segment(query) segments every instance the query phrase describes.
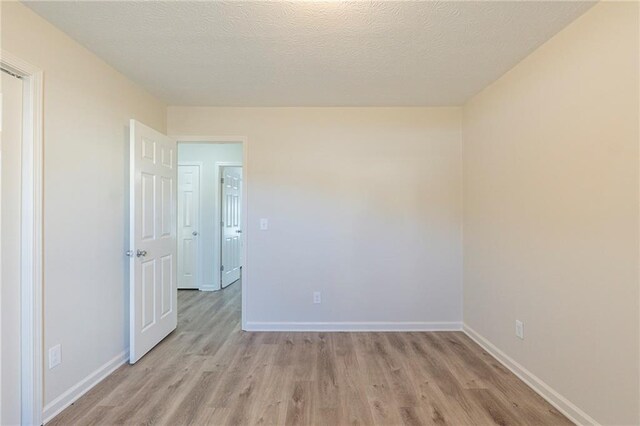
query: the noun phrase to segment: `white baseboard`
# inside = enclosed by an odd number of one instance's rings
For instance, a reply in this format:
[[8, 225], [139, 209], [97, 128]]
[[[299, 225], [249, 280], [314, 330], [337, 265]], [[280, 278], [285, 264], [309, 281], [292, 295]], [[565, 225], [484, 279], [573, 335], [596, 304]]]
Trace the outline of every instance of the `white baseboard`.
[[129, 359], [129, 355], [128, 350], [121, 353], [97, 369], [44, 407], [43, 412], [44, 425], [51, 420], [57, 415], [87, 392], [122, 365]]
[[196, 290], [208, 292], [220, 290], [220, 287], [214, 284], [206, 284], [201, 286], [187, 287], [179, 287], [176, 289], [181, 290]]
[[209, 292], [216, 291], [220, 290], [220, 287], [213, 284], [209, 285], [204, 285], [199, 288], [200, 291]]
[[523, 366], [514, 360], [469, 326], [464, 323], [463, 331], [490, 354], [543, 398], [576, 424], [581, 425], [599, 425], [599, 423], [539, 378], [529, 371]]
[[336, 332], [352, 332], [365, 331], [369, 332], [412, 331], [458, 331], [462, 330], [462, 322], [247, 322], [245, 331], [281, 331]]

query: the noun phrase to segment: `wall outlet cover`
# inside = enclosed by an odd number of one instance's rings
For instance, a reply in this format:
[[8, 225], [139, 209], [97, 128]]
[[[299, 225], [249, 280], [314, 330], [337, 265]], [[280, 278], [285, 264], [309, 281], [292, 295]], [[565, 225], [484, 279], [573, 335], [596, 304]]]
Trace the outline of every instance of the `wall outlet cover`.
[[49, 349], [49, 369], [51, 369], [55, 367], [61, 363], [61, 348], [60, 344], [57, 344]]

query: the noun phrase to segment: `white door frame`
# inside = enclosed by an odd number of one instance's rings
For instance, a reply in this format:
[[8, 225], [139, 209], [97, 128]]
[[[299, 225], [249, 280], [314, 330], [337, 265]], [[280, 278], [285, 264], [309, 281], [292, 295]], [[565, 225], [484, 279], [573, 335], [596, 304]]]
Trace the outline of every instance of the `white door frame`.
[[[243, 167], [243, 163], [239, 162], [215, 162], [215, 169], [216, 189], [215, 193], [216, 201], [215, 217], [216, 229], [214, 238], [216, 238], [219, 255], [215, 257], [214, 270], [216, 273], [217, 287], [218, 291], [222, 289], [221, 279], [222, 245], [223, 236], [221, 231], [222, 215], [221, 217], [222, 201], [222, 190], [221, 186], [222, 168], [225, 167]], [[246, 239], [243, 228], [242, 239], [243, 247]], [[241, 215], [243, 227], [245, 226], [244, 221], [244, 210]], [[244, 278], [244, 274], [245, 268], [242, 268], [242, 273], [241, 278]], [[240, 200], [245, 203], [244, 195], [243, 193]], [[244, 168], [243, 171], [243, 185], [242, 190], [244, 190]], [[245, 208], [242, 205], [241, 210]], [[244, 257], [243, 260], [243, 267], [244, 265]]]
[[[173, 139], [177, 140], [178, 146], [182, 143], [241, 143], [243, 150], [243, 158], [242, 165], [243, 169], [242, 206], [242, 222], [244, 227], [243, 232], [243, 262], [244, 266], [242, 272], [241, 288], [242, 292], [241, 297], [241, 324], [242, 330], [246, 330], [247, 318], [246, 308], [249, 295], [248, 255], [248, 237], [249, 233], [248, 218], [248, 183], [247, 178], [249, 145], [247, 136], [227, 135], [229, 136], [205, 136], [197, 135], [193, 136], [183, 135], [168, 135]], [[220, 278], [218, 273], [218, 285], [220, 285]], [[219, 226], [216, 226], [219, 236]], [[216, 270], [219, 270], [219, 262]]]
[[20, 77], [23, 83], [22, 177], [21, 234], [21, 365], [21, 419], [23, 424], [42, 425], [43, 405], [43, 262], [43, 71], [2, 49], [0, 53], [0, 66]]
[[[200, 181], [199, 183], [198, 206], [198, 225], [200, 229], [198, 231], [200, 238], [202, 234], [201, 230], [202, 228], [202, 178], [204, 165], [202, 161], [180, 161], [178, 158], [177, 167], [184, 166], [198, 166], [200, 171], [199, 176]], [[203, 267], [203, 249], [199, 237], [197, 243], [196, 267], [195, 278], [198, 285], [198, 290], [203, 291], [209, 289], [203, 289], [204, 284], [203, 281], [203, 275], [202, 271]]]

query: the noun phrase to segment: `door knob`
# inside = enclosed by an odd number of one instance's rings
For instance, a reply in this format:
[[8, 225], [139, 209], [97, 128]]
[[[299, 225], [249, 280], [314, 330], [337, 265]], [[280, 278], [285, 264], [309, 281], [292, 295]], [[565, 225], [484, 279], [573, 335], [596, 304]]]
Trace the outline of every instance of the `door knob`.
[[193, 231], [192, 234], [193, 236], [197, 236], [198, 234], [198, 232], [197, 231]]
[[136, 252], [136, 256], [139, 257], [143, 257], [147, 255], [147, 251], [146, 250], [142, 250], [138, 249]]
[[242, 234], [242, 230], [236, 230], [236, 233], [240, 234], [241, 232]]

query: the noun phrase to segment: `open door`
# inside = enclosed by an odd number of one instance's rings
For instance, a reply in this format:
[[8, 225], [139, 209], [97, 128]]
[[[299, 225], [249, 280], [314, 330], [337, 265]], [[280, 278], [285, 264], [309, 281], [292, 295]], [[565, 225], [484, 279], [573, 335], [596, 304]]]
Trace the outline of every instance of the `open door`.
[[224, 288], [236, 281], [240, 279], [242, 263], [242, 234], [241, 213], [242, 167], [236, 167], [226, 166], [221, 169], [222, 180], [221, 203], [222, 230], [221, 251], [221, 287]]
[[134, 120], [130, 121], [130, 249], [127, 253], [130, 257], [130, 364], [137, 361], [177, 327], [177, 295], [176, 282], [177, 274], [176, 261], [177, 257], [176, 222], [176, 183], [177, 179], [176, 154], [176, 141]]

